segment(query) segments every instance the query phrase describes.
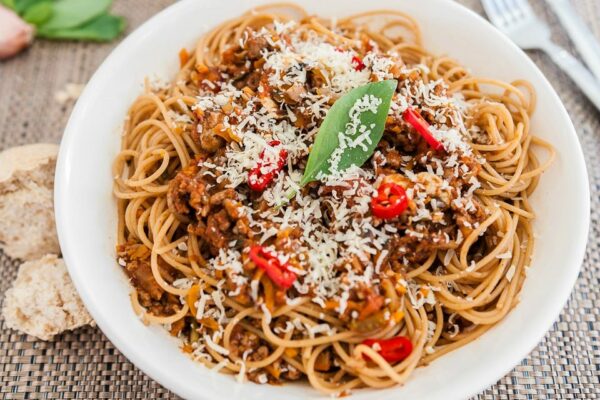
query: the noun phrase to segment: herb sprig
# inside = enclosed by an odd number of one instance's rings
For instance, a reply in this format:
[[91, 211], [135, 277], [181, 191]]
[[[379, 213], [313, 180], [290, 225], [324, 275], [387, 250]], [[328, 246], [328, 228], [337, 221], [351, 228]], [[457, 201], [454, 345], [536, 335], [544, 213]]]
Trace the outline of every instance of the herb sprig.
[[0, 0], [1, 4], [11, 9], [21, 16], [24, 20], [36, 27], [36, 36], [48, 39], [80, 40], [97, 41], [110, 41], [122, 33], [125, 27], [125, 21], [123, 17], [113, 15], [108, 12], [113, 0]]
[[[355, 88], [338, 99], [330, 109], [319, 129], [312, 146], [304, 173], [298, 186], [302, 187], [309, 183], [329, 176], [333, 173], [342, 173], [352, 166], [361, 167], [371, 156], [382, 137], [393, 94], [397, 86], [397, 80], [386, 80], [384, 81], [371, 83]], [[353, 116], [350, 111], [362, 100], [369, 99], [375, 99], [378, 103], [375, 113], [368, 109]], [[361, 134], [365, 134], [360, 144], [349, 145], [340, 141], [341, 135], [347, 140], [357, 139]], [[287, 194], [287, 199], [292, 199], [297, 192], [293, 190]], [[346, 133], [353, 133], [350, 138]]]

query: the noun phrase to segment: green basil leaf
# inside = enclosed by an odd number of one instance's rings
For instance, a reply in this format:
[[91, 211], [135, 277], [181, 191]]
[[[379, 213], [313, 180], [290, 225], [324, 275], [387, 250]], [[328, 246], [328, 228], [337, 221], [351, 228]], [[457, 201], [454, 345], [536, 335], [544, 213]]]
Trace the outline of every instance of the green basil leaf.
[[[315, 138], [300, 185], [303, 186], [322, 177], [329, 176], [333, 165], [337, 171], [342, 172], [354, 165], [360, 167], [370, 158], [382, 137], [393, 94], [397, 86], [397, 80], [386, 80], [365, 85], [352, 90], [337, 100], [328, 112]], [[376, 112], [366, 110], [357, 114], [358, 126], [352, 126], [353, 119], [350, 115], [351, 109], [366, 98], [377, 98], [380, 103], [376, 108]], [[349, 145], [341, 144], [339, 139], [341, 132], [348, 140], [355, 140], [362, 136], [365, 140], [359, 145]], [[363, 128], [367, 133], [363, 135], [355, 130], [359, 127]]]
[[124, 18], [108, 14], [102, 14], [88, 23], [78, 27], [67, 29], [48, 30], [43, 27], [38, 30], [37, 35], [44, 38], [51, 39], [76, 40], [103, 41], [109, 41], [114, 39], [123, 32], [126, 24]]
[[15, 0], [0, 0], [0, 5], [2, 5], [14, 11], [17, 11]]
[[53, 4], [54, 12], [50, 19], [40, 27], [47, 31], [52, 30], [67, 29], [81, 26], [103, 14], [107, 11], [113, 0], [55, 0]]
[[51, 1], [45, 1], [34, 4], [30, 7], [24, 12], [23, 19], [27, 22], [31, 24], [38, 26], [42, 24], [48, 20], [52, 16], [53, 12], [53, 7]]

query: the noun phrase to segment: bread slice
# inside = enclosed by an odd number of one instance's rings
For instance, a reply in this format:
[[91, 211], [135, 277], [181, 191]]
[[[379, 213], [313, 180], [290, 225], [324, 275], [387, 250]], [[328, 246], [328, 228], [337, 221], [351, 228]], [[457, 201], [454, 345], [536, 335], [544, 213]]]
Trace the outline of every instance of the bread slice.
[[61, 254], [54, 221], [53, 200], [54, 173], [59, 146], [53, 144], [34, 144], [8, 149], [0, 154], [0, 248], [11, 257], [27, 260], [37, 259], [48, 253]]
[[20, 267], [17, 278], [10, 289], [6, 292], [2, 312], [6, 325], [10, 328], [18, 330], [43, 340], [49, 340], [54, 336], [66, 330], [71, 330], [94, 322], [79, 297], [67, 271], [64, 261], [55, 255], [47, 255], [38, 260], [23, 263]]

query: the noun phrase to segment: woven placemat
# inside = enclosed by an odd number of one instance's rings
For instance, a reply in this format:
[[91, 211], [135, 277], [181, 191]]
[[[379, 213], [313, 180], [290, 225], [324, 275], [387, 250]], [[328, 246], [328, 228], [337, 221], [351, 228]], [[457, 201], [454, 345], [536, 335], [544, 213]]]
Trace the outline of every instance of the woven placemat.
[[[600, 201], [600, 114], [581, 94], [568, 78], [543, 55], [532, 52], [532, 57], [554, 85], [572, 118], [583, 146], [589, 173], [592, 196], [591, 228], [585, 261], [575, 288], [559, 319], [533, 352], [505, 377], [474, 398], [481, 399], [600, 399]], [[99, 329], [88, 327], [64, 334], [49, 342], [43, 342], [7, 329], [0, 317], [0, 399], [173, 399], [177, 397], [149, 378], [129, 362], [108, 340]], [[61, 105], [54, 100], [54, 94], [68, 83], [85, 83], [116, 44], [60, 43], [39, 40], [24, 54], [0, 65], [0, 150], [17, 145], [42, 141], [58, 143], [72, 107], [70, 103]], [[128, 32], [169, 4], [173, 0], [122, 0], [115, 3], [115, 11], [128, 18]], [[571, 0], [577, 9], [600, 39], [600, 0]], [[551, 24], [555, 41], [576, 53], [557, 21], [541, 0], [534, 0], [534, 5], [541, 17]], [[18, 263], [0, 252], [0, 301], [16, 275]], [[477, 12], [483, 13], [478, 0], [458, 0]]]

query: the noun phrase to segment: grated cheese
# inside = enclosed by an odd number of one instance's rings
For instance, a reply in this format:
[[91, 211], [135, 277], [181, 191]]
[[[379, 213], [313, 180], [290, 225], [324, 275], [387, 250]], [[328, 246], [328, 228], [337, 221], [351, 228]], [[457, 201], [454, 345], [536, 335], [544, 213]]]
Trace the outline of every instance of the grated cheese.
[[230, 351], [214, 342], [212, 338], [208, 335], [204, 334], [204, 340], [207, 346], [209, 347], [216, 352], [222, 355], [227, 356], [228, 356]]

